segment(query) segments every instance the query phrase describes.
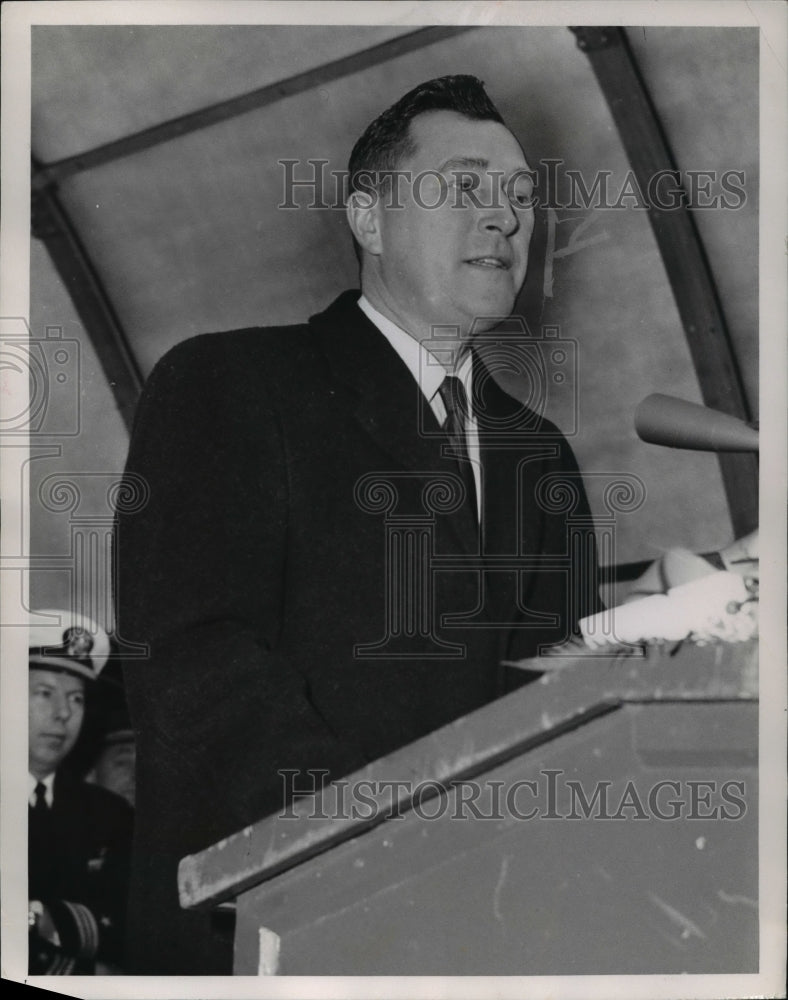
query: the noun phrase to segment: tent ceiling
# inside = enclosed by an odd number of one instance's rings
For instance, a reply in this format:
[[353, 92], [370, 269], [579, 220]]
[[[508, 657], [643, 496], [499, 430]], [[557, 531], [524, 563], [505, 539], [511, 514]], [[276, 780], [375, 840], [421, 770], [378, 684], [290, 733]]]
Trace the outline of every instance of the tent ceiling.
[[34, 77], [32, 91], [36, 154], [45, 161], [63, 158], [252, 90], [403, 34], [402, 28], [389, 28], [304, 26], [296, 32], [288, 26], [226, 26], [118, 26], [35, 28], [33, 34]]

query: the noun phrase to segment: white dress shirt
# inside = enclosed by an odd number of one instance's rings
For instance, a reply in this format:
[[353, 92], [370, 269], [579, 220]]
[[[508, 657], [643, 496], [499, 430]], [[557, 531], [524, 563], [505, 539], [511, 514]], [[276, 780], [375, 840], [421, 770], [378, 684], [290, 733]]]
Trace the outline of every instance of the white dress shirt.
[[[438, 358], [421, 343], [374, 308], [362, 293], [358, 303], [359, 307], [386, 338], [405, 364], [419, 387], [441, 426], [445, 423], [447, 414], [439, 389], [445, 377], [450, 374]], [[462, 382], [467, 396], [469, 412], [465, 423], [466, 445], [475, 481], [477, 504], [477, 519], [481, 522], [482, 506], [482, 484], [478, 427], [472, 408], [472, 356], [468, 351], [458, 370], [454, 373]]]

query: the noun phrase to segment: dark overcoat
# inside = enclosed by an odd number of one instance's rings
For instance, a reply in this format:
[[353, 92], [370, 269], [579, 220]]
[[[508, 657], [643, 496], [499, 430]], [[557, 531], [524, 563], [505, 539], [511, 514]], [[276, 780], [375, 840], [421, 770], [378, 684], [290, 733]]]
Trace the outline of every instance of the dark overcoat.
[[[288, 793], [282, 770], [326, 769], [337, 778], [488, 702], [505, 690], [500, 660], [526, 655], [574, 630], [578, 614], [597, 610], [593, 543], [582, 558], [568, 561], [567, 514], [544, 483], [566, 475], [577, 494], [574, 516], [588, 513], [571, 448], [556, 428], [502, 390], [478, 360], [475, 365], [482, 454], [484, 522], [481, 538], [467, 502], [462, 504], [457, 462], [409, 370], [348, 292], [306, 325], [205, 335], [180, 344], [160, 361], [149, 380], [138, 410], [127, 466], [130, 490], [116, 523], [117, 606], [120, 641], [149, 644], [150, 657], [126, 665], [127, 696], [138, 739], [137, 834], [133, 888], [130, 971], [149, 974], [228, 973], [229, 952], [211, 948], [211, 918], [177, 910], [177, 860], [281, 808]], [[523, 558], [520, 564], [484, 568], [492, 555]], [[553, 556], [552, 569], [527, 564], [528, 556]]]

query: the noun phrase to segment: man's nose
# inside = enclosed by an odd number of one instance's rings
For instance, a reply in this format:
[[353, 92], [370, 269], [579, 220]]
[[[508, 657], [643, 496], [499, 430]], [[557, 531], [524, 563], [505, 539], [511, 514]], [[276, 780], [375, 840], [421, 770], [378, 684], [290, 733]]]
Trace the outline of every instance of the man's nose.
[[482, 211], [479, 221], [479, 226], [481, 230], [499, 232], [508, 237], [518, 230], [520, 221], [515, 211], [507, 199], [499, 194], [497, 201], [493, 201], [489, 208]]
[[72, 707], [68, 698], [63, 695], [58, 695], [55, 700], [54, 713], [56, 718], [66, 721], [69, 719], [72, 713]]

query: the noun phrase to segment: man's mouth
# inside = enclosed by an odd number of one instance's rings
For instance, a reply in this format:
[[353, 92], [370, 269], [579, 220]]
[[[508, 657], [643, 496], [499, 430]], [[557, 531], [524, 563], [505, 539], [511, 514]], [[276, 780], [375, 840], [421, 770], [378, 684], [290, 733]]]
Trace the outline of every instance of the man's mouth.
[[466, 263], [475, 266], [504, 270], [510, 269], [510, 265], [508, 261], [496, 256], [485, 256], [467, 260]]

